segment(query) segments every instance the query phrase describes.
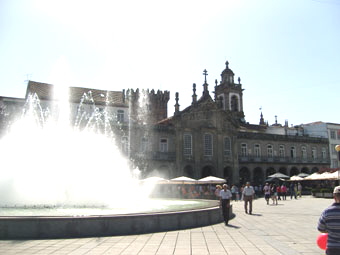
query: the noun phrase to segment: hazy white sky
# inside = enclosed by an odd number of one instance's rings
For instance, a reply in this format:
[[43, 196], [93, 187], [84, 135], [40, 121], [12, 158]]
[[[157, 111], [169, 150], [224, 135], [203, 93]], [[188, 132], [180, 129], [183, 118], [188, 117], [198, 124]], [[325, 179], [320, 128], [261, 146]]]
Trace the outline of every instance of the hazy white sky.
[[163, 1], [159, 0], [130, 1], [42, 0], [0, 0], [0, 96], [24, 97], [28, 78], [40, 82], [120, 91], [129, 88], [143, 88], [169, 90], [171, 98], [168, 105], [169, 116], [173, 115], [175, 92], [179, 92], [179, 102], [182, 110], [191, 104], [192, 84], [197, 83], [197, 94], [201, 97], [204, 83], [203, 69], [207, 69], [209, 88], [212, 98], [215, 78], [219, 80], [227, 59], [236, 79], [240, 76], [244, 92], [244, 109], [246, 121], [255, 124], [259, 122], [261, 106], [265, 119], [272, 125], [275, 120], [275, 114], [282, 125], [286, 119], [290, 125], [320, 121], [340, 123], [337, 106], [340, 81], [340, 0], [224, 0], [220, 1], [182, 0]]

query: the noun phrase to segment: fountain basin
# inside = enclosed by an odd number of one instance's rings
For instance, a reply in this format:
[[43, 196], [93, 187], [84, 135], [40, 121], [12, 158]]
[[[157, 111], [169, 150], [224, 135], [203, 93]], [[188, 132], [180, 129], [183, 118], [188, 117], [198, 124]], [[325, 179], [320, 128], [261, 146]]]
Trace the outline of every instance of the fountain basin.
[[[197, 208], [173, 211], [151, 212], [104, 215], [72, 216], [0, 216], [0, 239], [28, 239], [61, 238], [70, 238], [102, 236], [125, 235], [149, 233], [199, 227], [205, 226], [222, 222], [223, 220], [220, 209], [218, 205], [218, 201], [212, 200], [204, 200], [204, 206]], [[233, 210], [230, 210], [231, 215]]]

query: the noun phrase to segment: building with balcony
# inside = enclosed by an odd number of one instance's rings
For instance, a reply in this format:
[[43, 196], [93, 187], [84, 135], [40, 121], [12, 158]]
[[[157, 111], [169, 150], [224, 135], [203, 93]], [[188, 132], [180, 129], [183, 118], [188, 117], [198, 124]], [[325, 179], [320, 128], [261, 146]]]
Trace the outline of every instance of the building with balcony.
[[[258, 124], [250, 124], [246, 122], [243, 107], [243, 90], [240, 77], [235, 83], [234, 73], [226, 61], [226, 66], [221, 75], [221, 81], [214, 80], [213, 97], [210, 93], [206, 69], [204, 73], [203, 92], [201, 96], [196, 95], [196, 83], [192, 87], [192, 101], [190, 105], [181, 111], [179, 93], [175, 93], [175, 107], [173, 116], [168, 117], [168, 110], [167, 106], [170, 96], [169, 91], [140, 90], [106, 91], [96, 89], [69, 87], [66, 99], [70, 104], [71, 124], [81, 128], [91, 122], [105, 130], [108, 123], [123, 154], [131, 160], [131, 164], [141, 170], [143, 177], [155, 175], [167, 178], [171, 178], [183, 175], [194, 178], [200, 178], [211, 175], [226, 178], [230, 184], [237, 184], [249, 181], [258, 184], [264, 182], [268, 175], [279, 172], [292, 176], [301, 172], [312, 173], [330, 167], [330, 158], [333, 152], [329, 141], [336, 142], [339, 137], [338, 126], [329, 125], [322, 136], [320, 132], [312, 133], [306, 126], [288, 127], [288, 121], [283, 125], [276, 123], [272, 125], [265, 124], [262, 112]], [[57, 113], [61, 110], [56, 102], [62, 101], [61, 92], [56, 93], [56, 87], [49, 84], [29, 81], [27, 88], [26, 98], [20, 99], [0, 97], [0, 123], [2, 131], [11, 121], [11, 117], [22, 113], [21, 108], [36, 94], [42, 113], [52, 111]], [[102, 119], [105, 114], [106, 120]]]
[[319, 121], [318, 122], [308, 123], [309, 124], [304, 124], [303, 127], [305, 134], [310, 136], [317, 137], [327, 138], [329, 141], [329, 149], [330, 167], [333, 168], [339, 168], [340, 166], [339, 160], [340, 158], [340, 153], [335, 150], [335, 146], [339, 144], [340, 144], [340, 124], [323, 122]]

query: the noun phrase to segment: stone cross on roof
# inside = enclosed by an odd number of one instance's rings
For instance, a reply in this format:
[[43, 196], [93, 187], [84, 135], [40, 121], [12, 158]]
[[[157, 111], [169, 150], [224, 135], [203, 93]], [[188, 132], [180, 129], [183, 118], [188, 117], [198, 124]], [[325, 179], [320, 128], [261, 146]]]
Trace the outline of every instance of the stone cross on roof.
[[203, 74], [205, 77], [205, 83], [207, 83], [206, 77], [208, 74], [206, 69], [204, 69]]

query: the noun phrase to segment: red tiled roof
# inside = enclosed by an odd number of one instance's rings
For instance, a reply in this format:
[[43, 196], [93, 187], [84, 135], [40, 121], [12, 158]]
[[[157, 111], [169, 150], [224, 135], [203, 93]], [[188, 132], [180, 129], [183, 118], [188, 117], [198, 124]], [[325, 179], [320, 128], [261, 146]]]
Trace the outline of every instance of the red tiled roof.
[[[125, 104], [123, 101], [123, 92], [117, 91], [111, 91], [94, 89], [78, 87], [69, 87], [70, 97], [70, 101], [75, 103], [79, 103], [84, 94], [91, 92], [92, 96], [94, 100], [95, 104], [105, 105], [108, 98], [109, 105], [117, 105], [124, 106]], [[55, 100], [54, 95], [53, 96], [55, 86], [50, 84], [37, 82], [33, 81], [29, 81], [27, 88], [26, 95], [26, 99], [30, 93], [31, 94], [36, 93], [40, 100]]]
[[166, 118], [157, 122], [156, 124], [163, 125], [171, 125], [171, 123], [172, 117], [168, 117], [170, 118]]

